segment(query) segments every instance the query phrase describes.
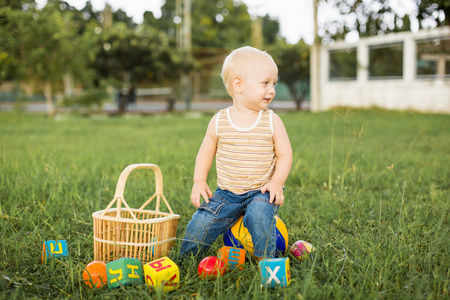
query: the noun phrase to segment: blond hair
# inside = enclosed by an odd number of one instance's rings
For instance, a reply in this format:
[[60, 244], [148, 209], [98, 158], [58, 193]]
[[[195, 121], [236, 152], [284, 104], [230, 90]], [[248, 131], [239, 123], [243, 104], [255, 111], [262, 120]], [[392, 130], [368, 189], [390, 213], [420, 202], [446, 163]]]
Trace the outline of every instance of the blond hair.
[[262, 51], [256, 48], [250, 46], [246, 46], [234, 50], [225, 58], [222, 69], [221, 76], [226, 89], [229, 95], [233, 97], [232, 79], [237, 76], [243, 76], [244, 64], [248, 64], [251, 59], [255, 58], [259, 58], [263, 57], [268, 58], [273, 61], [273, 59], [266, 51]]

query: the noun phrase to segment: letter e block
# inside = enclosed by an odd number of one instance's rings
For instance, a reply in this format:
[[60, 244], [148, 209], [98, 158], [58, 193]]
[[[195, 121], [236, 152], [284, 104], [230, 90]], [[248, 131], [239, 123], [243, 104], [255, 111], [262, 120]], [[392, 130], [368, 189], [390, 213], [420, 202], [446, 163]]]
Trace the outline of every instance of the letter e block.
[[41, 260], [43, 264], [46, 264], [50, 258], [53, 258], [64, 257], [68, 256], [68, 250], [67, 241], [65, 240], [51, 240], [49, 241], [45, 241], [43, 245], [43, 251], [42, 255]]
[[245, 269], [244, 268], [243, 265], [245, 262], [245, 250], [243, 249], [225, 246], [221, 248], [220, 248], [217, 255], [219, 259], [223, 262], [227, 269], [228, 270], [233, 270], [237, 268], [241, 270]]
[[174, 290], [179, 287], [180, 277], [179, 268], [172, 260], [167, 257], [165, 257], [155, 260], [144, 265], [143, 269], [144, 269], [145, 282], [148, 286], [153, 287], [157, 289], [163, 289], [163, 292], [166, 292]]
[[131, 258], [122, 258], [111, 262], [106, 265], [106, 269], [108, 286], [111, 289], [118, 287], [122, 285], [142, 284], [143, 282], [142, 269], [140, 260]]
[[265, 259], [260, 262], [261, 275], [262, 285], [273, 287], [277, 286], [281, 286], [285, 287], [289, 286], [291, 279], [289, 264], [289, 258], [278, 258], [274, 259]]

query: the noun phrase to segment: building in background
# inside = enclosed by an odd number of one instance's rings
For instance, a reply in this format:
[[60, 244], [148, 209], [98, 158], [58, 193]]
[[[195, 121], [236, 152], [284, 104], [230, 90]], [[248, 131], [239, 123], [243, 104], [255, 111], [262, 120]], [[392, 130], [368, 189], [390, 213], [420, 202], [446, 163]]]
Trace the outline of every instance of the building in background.
[[311, 104], [314, 110], [325, 110], [338, 106], [345, 106], [366, 108], [371, 107], [400, 110], [416, 110], [426, 112], [435, 112], [450, 113], [450, 26], [426, 30], [422, 30], [416, 33], [404, 32], [360, 39], [357, 43], [352, 44], [340, 42], [327, 46], [322, 46], [320, 52], [319, 91], [319, 97], [315, 98]]

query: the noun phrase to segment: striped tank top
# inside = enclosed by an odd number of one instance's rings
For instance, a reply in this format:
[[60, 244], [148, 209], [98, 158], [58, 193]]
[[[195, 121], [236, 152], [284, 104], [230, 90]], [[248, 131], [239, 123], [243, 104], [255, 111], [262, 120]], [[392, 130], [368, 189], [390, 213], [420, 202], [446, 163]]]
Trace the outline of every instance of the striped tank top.
[[269, 109], [260, 110], [257, 119], [253, 125], [247, 128], [240, 128], [231, 122], [230, 107], [222, 110], [217, 114], [215, 128], [218, 141], [216, 156], [217, 180], [218, 187], [224, 190], [228, 190], [238, 195], [243, 194], [249, 191], [260, 189], [263, 185], [270, 181], [274, 173], [276, 160], [275, 151], [273, 140], [273, 125], [272, 121], [273, 111]]

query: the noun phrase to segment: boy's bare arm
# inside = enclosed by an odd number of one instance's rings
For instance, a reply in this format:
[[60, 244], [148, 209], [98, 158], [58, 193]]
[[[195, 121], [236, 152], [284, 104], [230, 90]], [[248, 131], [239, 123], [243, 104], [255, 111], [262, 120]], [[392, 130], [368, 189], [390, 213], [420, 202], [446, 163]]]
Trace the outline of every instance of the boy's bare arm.
[[207, 183], [207, 177], [212, 165], [216, 151], [217, 145], [217, 137], [215, 131], [215, 122], [216, 116], [211, 119], [211, 120], [208, 126], [207, 131], [201, 146], [197, 155], [195, 166], [194, 177], [194, 182], [191, 194], [191, 201], [196, 207], [200, 207], [200, 200], [202, 196], [206, 202], [209, 203], [209, 198], [212, 197], [212, 192], [209, 187]]
[[269, 190], [270, 196], [270, 202], [276, 201], [274, 203], [281, 206], [284, 202], [283, 186], [290, 172], [292, 164], [292, 150], [288, 135], [282, 121], [277, 114], [273, 114], [273, 118], [274, 132], [273, 137], [275, 148], [275, 152], [277, 159], [275, 171], [271, 181], [264, 185], [261, 190], [262, 194]]

